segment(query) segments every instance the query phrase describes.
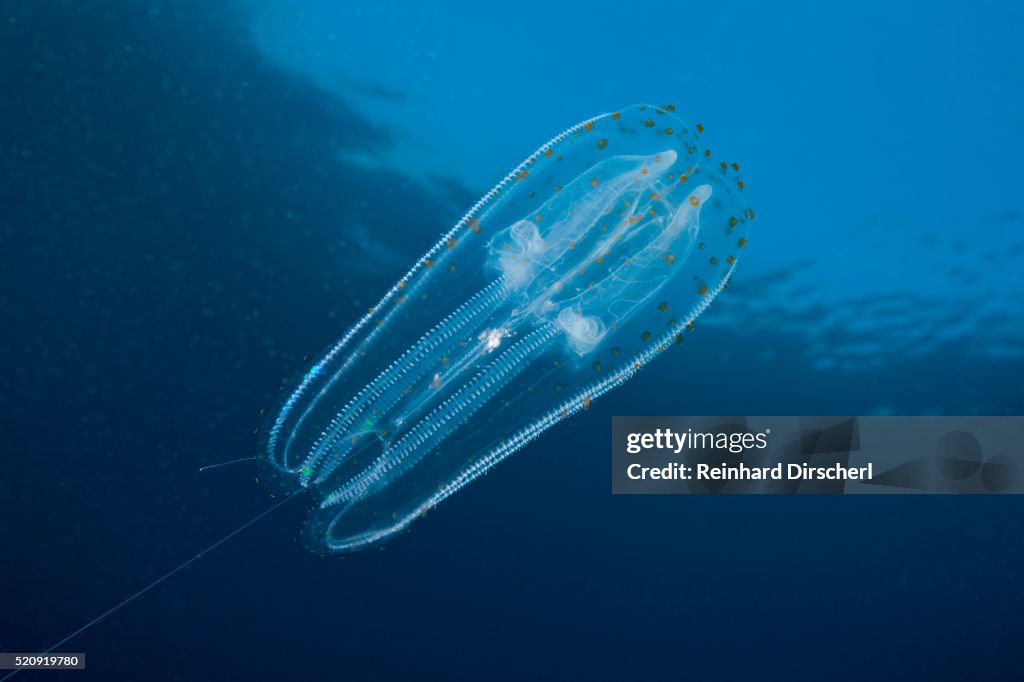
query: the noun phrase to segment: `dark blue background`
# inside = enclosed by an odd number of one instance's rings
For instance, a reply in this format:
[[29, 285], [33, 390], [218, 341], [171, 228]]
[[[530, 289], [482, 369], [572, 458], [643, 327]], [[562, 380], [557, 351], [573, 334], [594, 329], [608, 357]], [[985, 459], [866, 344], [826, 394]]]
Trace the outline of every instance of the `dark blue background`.
[[637, 100], [684, 99], [743, 162], [759, 227], [736, 281], [685, 347], [508, 461], [385, 548], [342, 559], [313, 556], [294, 543], [308, 503], [295, 500], [60, 649], [88, 652], [88, 670], [67, 679], [821, 679], [1021, 679], [1022, 594], [1021, 500], [990, 497], [611, 497], [609, 476], [610, 417], [614, 414], [1021, 414], [1022, 406], [1021, 79], [1011, 38], [1021, 27], [1019, 8], [991, 3], [839, 7], [638, 7], [615, 5], [367, 8], [369, 25], [352, 7], [186, 1], [18, 2], [0, 4], [0, 651], [41, 650], [272, 505], [248, 462], [198, 474], [197, 467], [255, 453], [255, 430], [282, 382], [337, 336], [495, 180], [543, 141], [581, 118]]

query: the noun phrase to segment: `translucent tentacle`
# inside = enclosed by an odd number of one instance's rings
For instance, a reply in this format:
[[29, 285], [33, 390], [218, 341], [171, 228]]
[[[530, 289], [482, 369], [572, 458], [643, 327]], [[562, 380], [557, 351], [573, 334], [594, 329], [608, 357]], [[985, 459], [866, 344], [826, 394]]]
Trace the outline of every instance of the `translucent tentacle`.
[[432, 451], [457, 427], [481, 408], [505, 385], [529, 366], [531, 358], [541, 353], [559, 334], [558, 328], [552, 325], [545, 325], [518, 342], [490, 363], [472, 380], [423, 418], [400, 440], [385, 450], [375, 463], [325, 499], [322, 507], [357, 498], [391, 476], [406, 470]]
[[[322, 481], [343, 462], [352, 442], [344, 437], [351, 434], [351, 427], [371, 409], [382, 411], [391, 407], [402, 397], [400, 381], [411, 382], [421, 378], [438, 359], [446, 344], [469, 327], [479, 326], [489, 313], [503, 301], [504, 294], [501, 282], [494, 282], [473, 297], [430, 331], [352, 399], [349, 403], [331, 422], [318, 439], [305, 462], [300, 480], [305, 487], [316, 473], [316, 481]], [[330, 461], [320, 464], [329, 454]]]

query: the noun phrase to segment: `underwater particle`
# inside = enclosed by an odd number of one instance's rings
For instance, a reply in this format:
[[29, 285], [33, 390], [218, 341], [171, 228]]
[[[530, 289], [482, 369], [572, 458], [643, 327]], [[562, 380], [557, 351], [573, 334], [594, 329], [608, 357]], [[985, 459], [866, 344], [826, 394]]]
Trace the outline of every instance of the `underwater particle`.
[[659, 312], [666, 312], [668, 309], [668, 304], [666, 301], [662, 301], [662, 302], [658, 304], [657, 308]]
[[603, 150], [607, 147], [608, 143], [607, 139], [599, 139], [596, 144], [596, 145], [599, 150]]
[[645, 331], [641, 333], [641, 340], [645, 342], [649, 342], [652, 336], [651, 332], [647, 331]]
[[668, 265], [674, 264], [676, 259], [675, 258], [674, 254], [669, 253], [664, 256], [664, 260]]

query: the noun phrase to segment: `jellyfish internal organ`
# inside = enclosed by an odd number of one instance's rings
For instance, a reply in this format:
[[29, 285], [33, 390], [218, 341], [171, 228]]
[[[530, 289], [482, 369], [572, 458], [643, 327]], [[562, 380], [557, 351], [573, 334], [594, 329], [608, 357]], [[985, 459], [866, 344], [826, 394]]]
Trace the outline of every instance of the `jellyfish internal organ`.
[[703, 126], [689, 127], [668, 108], [640, 105], [583, 122], [546, 143], [489, 192], [336, 344], [329, 349], [286, 395], [263, 432], [260, 454], [261, 477], [282, 491], [311, 490], [318, 502], [304, 528], [304, 538], [312, 549], [332, 553], [356, 550], [384, 541], [549, 428], [622, 383], [660, 353], [681, 342], [697, 317], [724, 287], [744, 246], [753, 212], [744, 205], [738, 165], [715, 160], [698, 138]]

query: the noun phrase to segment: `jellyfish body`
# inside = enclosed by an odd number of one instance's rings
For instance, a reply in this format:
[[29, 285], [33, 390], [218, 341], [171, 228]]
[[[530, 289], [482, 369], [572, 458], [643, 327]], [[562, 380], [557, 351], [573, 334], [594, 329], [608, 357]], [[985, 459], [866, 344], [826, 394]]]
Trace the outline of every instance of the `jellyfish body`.
[[485, 196], [335, 345], [293, 386], [266, 426], [260, 452], [261, 476], [283, 491], [310, 490], [318, 500], [303, 533], [311, 548], [332, 554], [363, 548], [385, 540], [561, 420], [589, 407], [593, 400], [627, 380], [655, 356], [682, 341], [684, 333], [726, 283], [746, 240], [752, 212], [744, 206], [737, 165], [715, 162], [691, 129], [668, 108], [640, 105], [583, 122], [546, 143]]

